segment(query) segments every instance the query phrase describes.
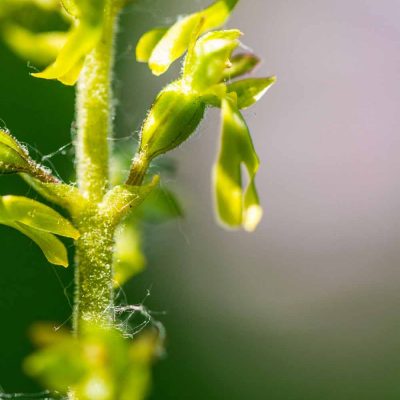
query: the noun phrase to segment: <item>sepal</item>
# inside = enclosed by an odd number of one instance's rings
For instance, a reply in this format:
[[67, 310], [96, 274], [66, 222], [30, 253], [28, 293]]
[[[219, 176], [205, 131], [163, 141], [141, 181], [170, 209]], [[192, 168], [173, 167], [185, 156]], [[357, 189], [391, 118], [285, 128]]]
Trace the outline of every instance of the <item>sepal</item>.
[[223, 76], [223, 80], [229, 80], [249, 73], [253, 71], [256, 66], [260, 63], [260, 59], [255, 55], [251, 53], [241, 53], [233, 56], [230, 60], [229, 64], [225, 68]]
[[226, 67], [233, 51], [239, 44], [238, 38], [242, 35], [239, 30], [225, 30], [223, 31], [217, 31], [208, 33], [201, 37], [189, 51], [184, 64], [183, 74], [183, 78], [192, 89], [201, 92], [214, 85], [222, 81]]
[[237, 102], [239, 109], [243, 109], [247, 108], [251, 106], [261, 99], [271, 86], [276, 83], [276, 78], [274, 75], [273, 77], [263, 78], [250, 78], [237, 81], [232, 83], [227, 86], [228, 93], [235, 93], [237, 97]]

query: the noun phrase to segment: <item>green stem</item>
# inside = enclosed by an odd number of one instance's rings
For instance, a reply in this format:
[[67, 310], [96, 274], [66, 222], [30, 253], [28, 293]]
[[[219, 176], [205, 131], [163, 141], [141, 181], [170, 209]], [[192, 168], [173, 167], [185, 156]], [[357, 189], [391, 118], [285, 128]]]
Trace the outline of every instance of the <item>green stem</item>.
[[78, 129], [77, 136], [77, 164], [78, 186], [85, 197], [92, 201], [100, 202], [108, 187], [109, 177], [109, 150], [108, 139], [112, 134], [112, 117], [114, 113], [112, 98], [112, 70], [114, 58], [114, 41], [117, 11], [111, 0], [107, 2], [104, 20], [104, 26], [101, 40], [92, 52], [88, 54], [78, 83], [76, 108]]
[[79, 334], [82, 328], [82, 322], [86, 321], [99, 324], [110, 324], [113, 319], [113, 295], [112, 266], [114, 227], [108, 222], [106, 217], [102, 214], [100, 204], [109, 186], [109, 139], [112, 135], [112, 117], [114, 112], [112, 97], [112, 70], [114, 58], [114, 41], [118, 11], [114, 0], [107, 0], [105, 8], [104, 26], [102, 37], [98, 44], [86, 58], [84, 67], [80, 77], [77, 89], [77, 125], [78, 129], [76, 142], [78, 187], [87, 202], [72, 216], [82, 235], [76, 243], [76, 270], [75, 281], [76, 289], [74, 311], [74, 333]]
[[76, 224], [80, 231], [81, 235], [76, 244], [76, 261], [77, 261], [75, 278], [76, 292], [74, 315], [74, 329], [75, 333], [79, 334], [82, 327], [82, 323], [86, 322], [104, 325], [110, 325], [114, 319], [113, 310], [113, 285], [112, 264], [114, 241], [114, 228], [100, 212], [97, 206], [88, 206], [85, 211], [75, 217]]
[[150, 162], [147, 156], [144, 152], [140, 152], [135, 155], [131, 168], [129, 176], [126, 182], [126, 184], [133, 186], [138, 186], [142, 184], [144, 178], [148, 168]]

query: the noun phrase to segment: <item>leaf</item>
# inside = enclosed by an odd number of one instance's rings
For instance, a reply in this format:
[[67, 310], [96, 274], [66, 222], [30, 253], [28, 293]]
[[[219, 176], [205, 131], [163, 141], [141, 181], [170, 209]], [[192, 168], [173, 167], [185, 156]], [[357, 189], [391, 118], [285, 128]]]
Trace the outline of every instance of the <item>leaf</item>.
[[88, 206], [88, 200], [84, 198], [77, 187], [61, 183], [43, 182], [26, 174], [22, 174], [23, 179], [35, 190], [43, 197], [49, 201], [66, 209], [72, 214], [85, 207]]
[[228, 85], [228, 93], [236, 93], [238, 105], [239, 109], [244, 109], [249, 107], [261, 99], [268, 90], [276, 81], [276, 77], [272, 77], [264, 78], [251, 78], [242, 80], [232, 83]]
[[31, 228], [21, 223], [15, 222], [14, 223], [10, 222], [5, 224], [18, 230], [36, 243], [40, 247], [48, 261], [53, 264], [58, 265], [65, 267], [68, 267], [68, 260], [67, 251], [63, 243], [52, 234], [42, 231]]
[[242, 33], [238, 30], [225, 30], [223, 31], [216, 31], [206, 34], [198, 40], [193, 47], [189, 51], [185, 61], [183, 73], [183, 78], [194, 90], [203, 91], [212, 86], [220, 82], [223, 78], [226, 67], [233, 51], [239, 44], [238, 39]]
[[230, 63], [225, 69], [223, 77], [224, 80], [233, 79], [239, 76], [249, 73], [260, 63], [260, 59], [256, 55], [249, 53], [242, 53], [234, 56], [230, 59]]
[[157, 187], [149, 196], [146, 201], [142, 204], [138, 210], [138, 213], [141, 219], [153, 223], [161, 223], [175, 218], [179, 218], [184, 216], [183, 208], [175, 194], [171, 191], [165, 188]]
[[[252, 231], [256, 228], [262, 216], [262, 212], [255, 186], [254, 178], [259, 166], [259, 161], [254, 149], [248, 128], [245, 122], [233, 100], [229, 99], [225, 99], [222, 103], [222, 129], [221, 146], [216, 165], [214, 167], [214, 181], [216, 197], [217, 214], [222, 223], [232, 228], [236, 228], [243, 226], [245, 230]], [[245, 189], [242, 188], [242, 181], [241, 166], [243, 163], [246, 167], [249, 177], [249, 183]]]
[[0, 199], [0, 221], [16, 221], [32, 228], [51, 233], [75, 239], [79, 238], [80, 234], [67, 219], [51, 208], [34, 200], [25, 197], [17, 196], [2, 196]]
[[74, 228], [70, 222], [55, 211], [48, 207], [36, 201], [24, 197], [16, 196], [4, 196], [0, 198], [0, 223], [15, 228], [30, 238], [40, 247], [48, 261], [54, 264], [66, 267], [68, 266], [67, 252], [63, 243], [54, 236], [55, 234], [76, 239], [79, 237], [79, 232]]
[[113, 266], [114, 274], [114, 279], [116, 286], [122, 286], [127, 281], [144, 270], [146, 263], [146, 259], [143, 253], [141, 239], [138, 231], [131, 223], [124, 223], [117, 231], [115, 239], [114, 260]]
[[148, 61], [150, 68], [155, 75], [160, 75], [167, 71], [171, 64], [177, 59], [182, 56], [187, 49], [192, 39], [192, 33], [197, 29], [198, 36], [225, 23], [238, 0], [221, 0], [216, 2], [209, 7], [199, 12], [187, 16], [181, 19], [169, 28], [156, 44], [151, 52], [151, 46], [142, 46], [146, 41], [154, 43], [155, 41], [150, 41], [149, 37], [156, 38], [154, 31], [143, 42], [139, 41], [140, 47], [139, 53], [144, 55], [142, 61]]

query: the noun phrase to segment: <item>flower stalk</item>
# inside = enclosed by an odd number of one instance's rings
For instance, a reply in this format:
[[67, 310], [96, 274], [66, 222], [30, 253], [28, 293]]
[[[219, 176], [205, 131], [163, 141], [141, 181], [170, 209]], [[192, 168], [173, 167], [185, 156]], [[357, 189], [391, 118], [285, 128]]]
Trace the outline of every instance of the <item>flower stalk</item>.
[[77, 169], [78, 188], [87, 202], [87, 207], [81, 207], [78, 212], [73, 215], [74, 222], [81, 232], [81, 237], [76, 243], [76, 263], [75, 282], [76, 288], [74, 310], [74, 333], [79, 334], [81, 321], [87, 321], [99, 324], [110, 324], [113, 319], [113, 281], [112, 272], [113, 240], [115, 228], [108, 222], [105, 214], [101, 212], [99, 205], [108, 189], [109, 183], [109, 139], [112, 135], [112, 119], [114, 114], [112, 88], [112, 70], [114, 59], [114, 41], [119, 9], [112, 0], [108, 0], [105, 4], [104, 22], [102, 36], [95, 48], [87, 56], [77, 86], [77, 101], [76, 105], [77, 119], [77, 135], [75, 144], [77, 157], [76, 165]]

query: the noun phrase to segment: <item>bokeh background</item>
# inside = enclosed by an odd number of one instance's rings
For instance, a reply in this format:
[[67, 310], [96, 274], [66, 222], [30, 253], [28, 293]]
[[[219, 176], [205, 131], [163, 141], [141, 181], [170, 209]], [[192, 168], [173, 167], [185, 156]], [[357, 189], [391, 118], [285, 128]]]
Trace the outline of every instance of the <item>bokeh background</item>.
[[[166, 177], [163, 183], [177, 189], [186, 207], [186, 217], [146, 231], [145, 243], [149, 261], [149, 269], [125, 287], [130, 302], [140, 303], [150, 289], [146, 304], [152, 310], [166, 312], [159, 317], [168, 331], [167, 357], [156, 365], [152, 400], [247, 400], [392, 400], [400, 397], [400, 110], [400, 5], [398, 0], [242, 0], [229, 24], [246, 32], [243, 41], [265, 60], [258, 75], [277, 74], [280, 82], [246, 114], [262, 164], [257, 180], [266, 215], [256, 233], [225, 232], [214, 223], [209, 176], [218, 140], [218, 114], [212, 111], [191, 142], [174, 152], [178, 169], [175, 177]], [[32, 322], [40, 320], [69, 323], [72, 271], [48, 266], [39, 250], [27, 239], [11, 229], [0, 227], [0, 384], [6, 392], [31, 392], [39, 389], [21, 370], [21, 361], [32, 349], [26, 334]], [[71, 172], [71, 140], [74, 92], [59, 84], [30, 78], [30, 66], [0, 44], [0, 119], [18, 138], [31, 144], [39, 159], [45, 155], [62, 177], [69, 177]], [[116, 92], [118, 98], [117, 133], [122, 138], [136, 133], [147, 109], [158, 90], [176, 75], [176, 69], [159, 80], [132, 59], [136, 39], [148, 28], [172, 22], [176, 14], [195, 10], [207, 1], [139, 0], [123, 14], [118, 46]], [[34, 194], [15, 177], [1, 177], [0, 194]]]

